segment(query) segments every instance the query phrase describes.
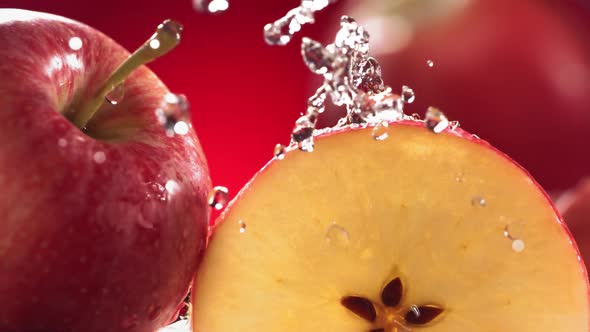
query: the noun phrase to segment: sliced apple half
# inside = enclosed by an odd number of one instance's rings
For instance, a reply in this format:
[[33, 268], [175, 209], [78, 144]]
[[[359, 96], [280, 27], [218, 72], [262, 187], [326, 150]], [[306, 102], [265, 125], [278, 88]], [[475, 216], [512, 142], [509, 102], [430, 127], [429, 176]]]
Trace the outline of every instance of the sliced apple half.
[[339, 130], [317, 138], [314, 153], [291, 151], [281, 160], [272, 160], [236, 197], [216, 228], [194, 284], [193, 320], [195, 332], [266, 332], [275, 331], [359, 332], [452, 331], [587, 332], [589, 328], [589, 303], [587, 275], [571, 237], [545, 194], [526, 172], [499, 151], [461, 130], [432, 134], [421, 122], [408, 121], [389, 124], [389, 139], [377, 141], [371, 137], [371, 128]]

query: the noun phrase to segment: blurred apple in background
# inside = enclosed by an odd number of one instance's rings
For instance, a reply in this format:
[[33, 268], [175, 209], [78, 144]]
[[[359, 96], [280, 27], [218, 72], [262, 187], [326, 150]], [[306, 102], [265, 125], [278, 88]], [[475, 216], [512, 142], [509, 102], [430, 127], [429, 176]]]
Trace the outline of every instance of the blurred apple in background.
[[584, 174], [590, 174], [590, 154], [586, 153], [590, 133], [590, 9], [583, 1], [499, 0], [367, 0], [350, 3], [343, 11], [354, 17], [367, 28], [371, 35], [371, 50], [381, 63], [385, 82], [393, 87], [410, 86], [416, 94], [416, 102], [407, 108], [407, 112], [423, 114], [428, 106], [438, 106], [452, 119], [459, 120], [462, 126], [489, 141], [523, 165], [548, 190], [562, 190], [574, 185]]
[[590, 261], [590, 176], [582, 180], [577, 186], [562, 195], [556, 202], [556, 206], [561, 213], [575, 239], [584, 260], [588, 264]]

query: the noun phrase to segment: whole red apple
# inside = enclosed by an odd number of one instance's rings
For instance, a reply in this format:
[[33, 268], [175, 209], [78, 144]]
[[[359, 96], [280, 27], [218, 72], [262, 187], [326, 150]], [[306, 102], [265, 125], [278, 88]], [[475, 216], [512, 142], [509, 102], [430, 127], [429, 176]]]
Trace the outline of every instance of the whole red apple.
[[581, 152], [590, 138], [590, 92], [590, 27], [587, 23], [590, 18], [590, 10], [583, 5], [584, 1], [494, 0], [428, 0], [406, 1], [369, 0], [365, 1], [350, 1], [343, 13], [354, 17], [367, 28], [371, 35], [371, 50], [382, 66], [384, 79], [392, 87], [410, 86], [416, 93], [415, 103], [407, 107], [407, 112], [423, 114], [428, 106], [435, 106], [441, 109], [451, 118], [459, 121], [463, 127], [488, 140], [522, 164], [549, 190], [563, 190], [572, 186], [583, 176], [590, 173], [590, 155]]
[[139, 67], [123, 82], [124, 96], [115, 106], [104, 102], [83, 132], [70, 121], [96, 97], [100, 88], [112, 73], [130, 54], [103, 34], [85, 25], [56, 16], [19, 10], [2, 9], [0, 15], [0, 239], [0, 332], [152, 331], [170, 321], [187, 290], [205, 245], [209, 209], [206, 202], [210, 184], [207, 165], [196, 134], [191, 130], [185, 135], [169, 136], [159, 123], [156, 113], [169, 91], [147, 67]]

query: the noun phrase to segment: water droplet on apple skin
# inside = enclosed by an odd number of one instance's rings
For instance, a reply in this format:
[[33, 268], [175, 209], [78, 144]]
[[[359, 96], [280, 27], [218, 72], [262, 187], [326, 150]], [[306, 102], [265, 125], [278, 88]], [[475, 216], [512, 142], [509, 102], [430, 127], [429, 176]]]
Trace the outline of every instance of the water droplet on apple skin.
[[173, 137], [176, 135], [186, 135], [190, 130], [190, 106], [185, 96], [181, 94], [167, 93], [164, 98], [160, 107], [156, 111], [156, 115], [160, 124], [163, 128], [169, 137]]
[[228, 194], [229, 192], [227, 188], [222, 186], [215, 186], [210, 192], [208, 196], [208, 202], [209, 206], [210, 206], [216, 210], [220, 210], [224, 208], [228, 201]]
[[123, 99], [125, 94], [125, 90], [124, 83], [121, 83], [112, 89], [105, 97], [106, 101], [110, 104], [113, 105], [117, 105], [121, 103]]

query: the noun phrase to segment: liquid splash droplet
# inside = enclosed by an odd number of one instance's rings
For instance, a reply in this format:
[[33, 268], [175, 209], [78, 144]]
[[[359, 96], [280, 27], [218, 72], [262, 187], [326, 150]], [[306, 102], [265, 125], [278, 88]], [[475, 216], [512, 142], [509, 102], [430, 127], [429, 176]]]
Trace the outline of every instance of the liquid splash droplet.
[[208, 199], [208, 204], [212, 207], [217, 210], [221, 210], [227, 204], [228, 200], [228, 194], [229, 192], [227, 188], [222, 186], [215, 186], [211, 191], [209, 194]]
[[327, 50], [318, 42], [306, 37], [305, 36], [302, 40], [301, 52], [305, 63], [307, 66], [313, 73], [322, 75], [327, 73], [333, 71], [334, 56]]
[[389, 123], [386, 121], [382, 121], [375, 126], [372, 131], [372, 136], [375, 140], [380, 141], [387, 139], [389, 136], [388, 132], [389, 130]]
[[339, 247], [344, 248], [348, 247], [350, 243], [350, 235], [348, 231], [343, 227], [334, 222], [330, 225], [326, 231], [325, 236], [326, 245]]
[[289, 43], [295, 33], [301, 30], [302, 25], [314, 23], [314, 13], [321, 10], [334, 0], [302, 0], [301, 5], [289, 11], [286, 15], [272, 23], [266, 24], [264, 28], [264, 38], [267, 44], [272, 45], [277, 45], [281, 46]]
[[125, 92], [124, 83], [121, 83], [112, 89], [105, 97], [106, 101], [110, 103], [112, 105], [116, 105], [122, 102], [123, 98], [124, 98]]
[[313, 135], [315, 128], [315, 123], [307, 115], [303, 115], [297, 120], [294, 128], [291, 135], [291, 141], [296, 144], [301, 151], [310, 152], [314, 151], [314, 146]]
[[409, 87], [404, 85], [403, 87], [402, 85], [402, 99], [404, 103], [411, 104], [415, 99], [415, 94], [413, 90]]
[[447, 118], [442, 111], [437, 108], [433, 107], [428, 107], [425, 117], [425, 125], [428, 129], [437, 134], [442, 132], [449, 126], [449, 122]]
[[278, 159], [279, 160], [283, 160], [285, 156], [286, 150], [285, 146], [284, 146], [281, 144], [277, 144], [274, 148], [274, 157]]
[[431, 68], [434, 67], [434, 63], [433, 61], [429, 59], [426, 63], [427, 63], [427, 66]]

